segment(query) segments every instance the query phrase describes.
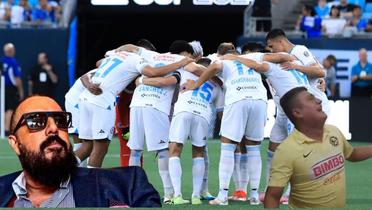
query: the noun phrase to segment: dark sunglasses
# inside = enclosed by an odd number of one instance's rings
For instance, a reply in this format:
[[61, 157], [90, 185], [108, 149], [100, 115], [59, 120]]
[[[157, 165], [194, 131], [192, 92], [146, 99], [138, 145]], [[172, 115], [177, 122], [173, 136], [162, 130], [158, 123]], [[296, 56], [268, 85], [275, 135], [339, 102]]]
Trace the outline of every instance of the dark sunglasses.
[[70, 112], [57, 111], [55, 112], [32, 112], [23, 114], [22, 116], [15, 127], [13, 131], [14, 136], [16, 132], [21, 126], [26, 125], [31, 132], [34, 132], [42, 130], [46, 127], [48, 120], [49, 117], [53, 118], [54, 121], [58, 128], [62, 130], [66, 130], [71, 126], [72, 120], [72, 116]]

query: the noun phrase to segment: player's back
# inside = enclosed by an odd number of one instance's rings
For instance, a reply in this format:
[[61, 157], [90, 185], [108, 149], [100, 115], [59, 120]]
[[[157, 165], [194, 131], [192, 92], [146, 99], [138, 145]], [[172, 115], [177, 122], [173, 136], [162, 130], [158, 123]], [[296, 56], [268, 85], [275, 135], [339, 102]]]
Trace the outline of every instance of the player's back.
[[261, 75], [252, 69], [246, 66], [235, 60], [231, 61], [232, 60], [225, 60], [221, 62], [223, 63], [222, 78], [223, 78], [226, 90], [225, 99], [225, 105], [231, 104], [240, 100], [247, 99], [267, 100], [266, 90], [261, 79]]

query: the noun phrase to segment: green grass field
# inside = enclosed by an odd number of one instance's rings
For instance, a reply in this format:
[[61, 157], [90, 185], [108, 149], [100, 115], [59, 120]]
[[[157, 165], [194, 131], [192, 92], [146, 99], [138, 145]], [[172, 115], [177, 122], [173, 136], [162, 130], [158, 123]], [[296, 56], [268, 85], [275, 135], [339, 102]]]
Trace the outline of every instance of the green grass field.
[[[347, 185], [347, 209], [368, 209], [372, 208], [372, 160], [368, 160], [360, 163], [346, 163]], [[0, 139], [0, 176], [13, 172], [20, 169], [20, 165], [18, 159], [9, 146], [6, 139]], [[220, 143], [216, 140], [210, 140], [209, 143], [210, 167], [209, 186], [210, 192], [214, 195], [216, 195], [218, 191], [218, 165], [220, 149]], [[192, 161], [191, 156], [191, 144], [186, 144], [182, 155], [183, 181], [182, 190], [185, 198], [190, 198], [192, 192], [191, 165]], [[157, 162], [154, 153], [145, 152], [144, 157], [144, 167], [150, 181], [162, 196], [163, 192], [160, 177], [157, 168]], [[175, 206], [169, 205], [165, 205], [162, 207], [169, 209], [181, 209], [185, 208], [190, 209], [229, 209], [233, 210], [244, 209], [263, 209], [262, 205], [255, 207], [249, 206], [247, 202], [230, 202], [228, 206], [209, 206], [205, 201], [205, 205], [196, 206], [188, 205]], [[109, 152], [104, 161], [104, 167], [115, 167], [119, 166], [119, 143], [117, 138], [114, 138], [110, 147]], [[263, 141], [262, 152], [263, 162], [265, 165], [266, 157], [267, 141]], [[355, 146], [365, 145], [367, 143], [351, 142]], [[231, 192], [234, 186], [231, 181]], [[289, 208], [286, 206], [281, 206], [281, 208]], [[261, 181], [261, 191], [263, 186]], [[266, 169], [264, 165], [262, 169]], [[264, 175], [261, 180], [265, 178]], [[263, 176], [265, 173], [263, 170]]]

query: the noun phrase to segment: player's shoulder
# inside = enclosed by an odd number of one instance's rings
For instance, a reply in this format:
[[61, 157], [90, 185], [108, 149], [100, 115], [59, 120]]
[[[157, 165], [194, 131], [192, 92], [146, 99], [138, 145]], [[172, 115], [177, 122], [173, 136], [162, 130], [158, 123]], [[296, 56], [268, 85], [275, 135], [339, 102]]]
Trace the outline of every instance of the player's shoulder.
[[338, 127], [334, 126], [335, 125], [325, 124], [324, 128], [326, 129], [324, 130], [332, 135], [340, 135], [341, 133], [341, 132]]

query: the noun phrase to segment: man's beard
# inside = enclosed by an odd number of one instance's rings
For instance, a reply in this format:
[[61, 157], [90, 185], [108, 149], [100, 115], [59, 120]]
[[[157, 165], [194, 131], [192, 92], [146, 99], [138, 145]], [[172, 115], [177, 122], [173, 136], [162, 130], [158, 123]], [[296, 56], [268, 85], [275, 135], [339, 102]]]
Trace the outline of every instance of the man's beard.
[[[55, 135], [47, 138], [40, 146], [39, 152], [33, 152], [29, 151], [21, 144], [19, 144], [20, 153], [19, 158], [24, 171], [35, 181], [48, 187], [58, 188], [62, 182], [67, 181], [70, 175], [76, 171], [77, 167], [77, 162], [71, 146], [67, 150], [67, 145], [59, 136]], [[63, 146], [60, 148], [53, 149], [51, 159], [47, 159], [44, 151], [46, 147], [47, 147], [54, 143], [56, 142]]]

